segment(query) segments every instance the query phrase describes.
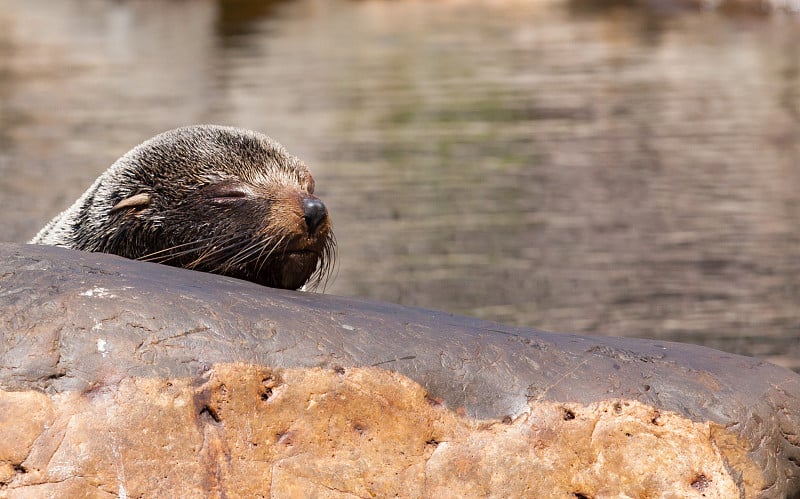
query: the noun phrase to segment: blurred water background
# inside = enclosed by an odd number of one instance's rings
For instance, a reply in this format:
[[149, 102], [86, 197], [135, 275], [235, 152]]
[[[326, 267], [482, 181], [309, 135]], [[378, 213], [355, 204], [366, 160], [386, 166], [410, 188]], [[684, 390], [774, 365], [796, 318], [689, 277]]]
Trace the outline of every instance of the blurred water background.
[[317, 191], [331, 211], [339, 244], [338, 275], [325, 292], [432, 308], [555, 331], [658, 338], [696, 343], [762, 358], [800, 370], [800, 18], [789, 12], [685, 8], [674, 1], [507, 0], [405, 1], [302, 0], [292, 1], [202, 0], [0, 0], [0, 240], [25, 242], [50, 218], [70, 204], [108, 165], [134, 145], [165, 129], [209, 121], [265, 131], [307, 162], [316, 176]]

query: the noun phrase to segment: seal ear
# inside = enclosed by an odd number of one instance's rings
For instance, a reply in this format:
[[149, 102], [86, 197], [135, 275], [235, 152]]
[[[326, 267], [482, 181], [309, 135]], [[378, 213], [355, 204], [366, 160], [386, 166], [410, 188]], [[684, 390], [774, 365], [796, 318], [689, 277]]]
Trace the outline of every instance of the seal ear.
[[124, 199], [123, 199], [112, 207], [109, 213], [113, 213], [120, 210], [128, 208], [132, 208], [136, 210], [140, 210], [149, 206], [151, 201], [151, 195], [147, 193], [140, 193]]

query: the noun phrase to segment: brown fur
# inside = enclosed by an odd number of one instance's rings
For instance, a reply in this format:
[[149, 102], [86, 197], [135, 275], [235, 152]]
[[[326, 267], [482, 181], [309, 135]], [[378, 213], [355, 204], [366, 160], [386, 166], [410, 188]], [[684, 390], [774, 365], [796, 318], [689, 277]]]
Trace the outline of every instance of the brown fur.
[[306, 166], [271, 139], [257, 132], [211, 125], [202, 125], [171, 130], [148, 140], [119, 159], [68, 209], [43, 228], [31, 242], [106, 253], [231, 276], [273, 287], [296, 289], [306, 284], [316, 286], [329, 274], [335, 255], [335, 242], [326, 208], [314, 194], [314, 180]]

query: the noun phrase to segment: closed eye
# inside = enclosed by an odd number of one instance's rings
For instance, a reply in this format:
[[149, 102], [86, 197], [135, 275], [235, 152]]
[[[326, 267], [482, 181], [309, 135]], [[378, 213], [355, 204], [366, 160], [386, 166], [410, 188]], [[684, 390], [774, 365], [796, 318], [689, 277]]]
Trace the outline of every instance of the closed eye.
[[225, 205], [241, 201], [253, 195], [252, 190], [246, 185], [236, 181], [225, 181], [218, 183], [209, 185], [203, 188], [203, 194], [212, 204]]

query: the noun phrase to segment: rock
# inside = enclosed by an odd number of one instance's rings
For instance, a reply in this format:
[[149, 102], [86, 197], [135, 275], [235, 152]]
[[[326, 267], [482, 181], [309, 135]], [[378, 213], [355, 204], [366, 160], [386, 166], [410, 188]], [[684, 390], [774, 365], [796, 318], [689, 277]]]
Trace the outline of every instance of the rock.
[[85, 496], [156, 497], [180, 493], [181, 497], [368, 497], [372, 496], [615, 497], [800, 497], [800, 375], [764, 362], [696, 346], [655, 341], [553, 334], [424, 310], [344, 298], [276, 290], [220, 276], [58, 248], [0, 244], [0, 472], [0, 497]]
[[569, 5], [585, 10], [589, 9], [594, 10], [606, 8], [617, 8], [621, 6], [646, 8], [657, 13], [670, 13], [687, 9], [694, 10], [718, 10], [726, 13], [744, 15], [762, 15], [772, 13], [800, 13], [800, 1], [796, 0], [625, 0], [613, 2], [598, 0], [568, 0]]

